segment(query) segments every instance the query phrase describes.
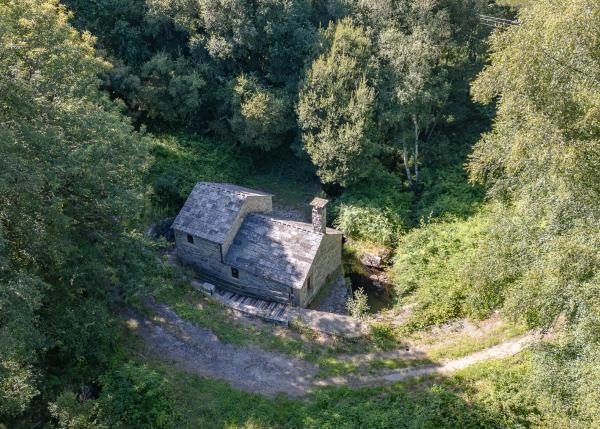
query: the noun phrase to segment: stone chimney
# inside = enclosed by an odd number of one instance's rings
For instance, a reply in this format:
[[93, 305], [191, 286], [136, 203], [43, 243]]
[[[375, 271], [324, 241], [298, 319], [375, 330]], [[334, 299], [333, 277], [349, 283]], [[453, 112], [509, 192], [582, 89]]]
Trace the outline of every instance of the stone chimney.
[[329, 201], [318, 197], [313, 199], [310, 205], [312, 208], [312, 223], [314, 231], [325, 234], [326, 232], [326, 206]]

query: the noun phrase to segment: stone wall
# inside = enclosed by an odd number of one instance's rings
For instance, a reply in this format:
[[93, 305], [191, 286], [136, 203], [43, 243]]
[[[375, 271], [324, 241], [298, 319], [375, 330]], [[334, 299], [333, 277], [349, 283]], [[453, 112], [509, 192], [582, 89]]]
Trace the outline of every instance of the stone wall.
[[188, 243], [187, 238], [187, 234], [180, 231], [175, 231], [175, 237], [177, 252], [179, 258], [181, 262], [192, 267], [197, 270], [222, 279], [226, 283], [230, 283], [239, 291], [264, 299], [280, 302], [289, 302], [292, 293], [290, 287], [277, 282], [255, 276], [241, 269], [238, 269], [238, 279], [232, 276], [231, 266], [221, 262], [221, 251], [220, 246], [216, 243], [211, 242], [198, 237], [194, 237], [194, 243]]
[[238, 269], [239, 279], [234, 278], [231, 273], [231, 267], [223, 264], [223, 270], [221, 278], [226, 279], [226, 281], [235, 285], [242, 291], [256, 297], [272, 301], [288, 303], [292, 295], [292, 290], [289, 286], [281, 284], [277, 282], [258, 277], [241, 269]]
[[175, 239], [178, 257], [182, 263], [193, 266], [199, 269], [206, 271], [211, 274], [219, 274], [221, 271], [221, 253], [220, 246], [216, 243], [194, 236], [194, 244], [187, 242], [187, 234], [175, 229]]
[[329, 233], [324, 236], [320, 246], [317, 252], [312, 266], [307, 277], [311, 279], [312, 292], [308, 292], [308, 286], [306, 280], [301, 290], [295, 290], [295, 296], [299, 305], [305, 308], [318, 292], [327, 282], [331, 274], [335, 272], [341, 267], [342, 259], [341, 251], [342, 247], [342, 233]]

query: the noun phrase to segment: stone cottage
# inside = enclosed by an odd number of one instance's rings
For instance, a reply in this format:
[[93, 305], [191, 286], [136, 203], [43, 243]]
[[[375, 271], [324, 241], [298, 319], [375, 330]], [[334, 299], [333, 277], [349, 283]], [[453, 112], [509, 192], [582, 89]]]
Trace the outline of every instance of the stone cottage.
[[272, 210], [272, 194], [228, 184], [199, 182], [195, 186], [173, 224], [178, 258], [185, 264], [194, 267], [200, 276], [223, 288], [242, 294], [303, 307], [307, 306], [322, 286], [341, 270], [342, 233], [325, 226], [327, 200], [316, 198], [312, 201], [312, 224], [275, 218], [269, 215]]

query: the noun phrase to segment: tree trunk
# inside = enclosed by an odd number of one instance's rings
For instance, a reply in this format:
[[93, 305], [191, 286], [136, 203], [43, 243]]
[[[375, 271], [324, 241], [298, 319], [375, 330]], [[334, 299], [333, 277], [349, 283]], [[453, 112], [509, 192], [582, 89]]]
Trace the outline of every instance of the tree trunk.
[[411, 187], [415, 186], [414, 185], [411, 172], [408, 163], [408, 148], [407, 143], [405, 139], [402, 139], [403, 143], [403, 161], [407, 178]]
[[412, 116], [414, 127], [415, 138], [414, 145], [414, 151], [415, 155], [414, 160], [415, 181], [418, 182], [419, 178], [419, 170], [418, 166], [419, 156], [419, 127], [416, 115], [414, 113]]

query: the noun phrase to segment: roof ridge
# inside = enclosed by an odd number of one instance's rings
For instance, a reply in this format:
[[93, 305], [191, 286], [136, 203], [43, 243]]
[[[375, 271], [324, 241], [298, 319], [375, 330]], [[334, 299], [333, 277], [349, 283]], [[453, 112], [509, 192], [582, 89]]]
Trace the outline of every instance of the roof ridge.
[[[273, 217], [258, 213], [249, 213], [249, 215], [256, 215], [263, 218], [267, 219], [285, 226], [287, 227], [296, 229], [301, 231], [308, 232], [312, 233], [316, 235], [325, 235], [322, 233], [318, 232], [313, 229], [307, 229], [299, 227], [298, 226], [287, 223], [285, 219], [278, 219]], [[305, 223], [309, 226], [311, 224]]]
[[[225, 184], [212, 182], [198, 182], [200, 183], [218, 190], [232, 193], [236, 194], [240, 194], [244, 196], [248, 196], [252, 195], [248, 192], [245, 192], [240, 190], [236, 190], [223, 186], [227, 184]], [[232, 185], [235, 186], [237, 185]]]

